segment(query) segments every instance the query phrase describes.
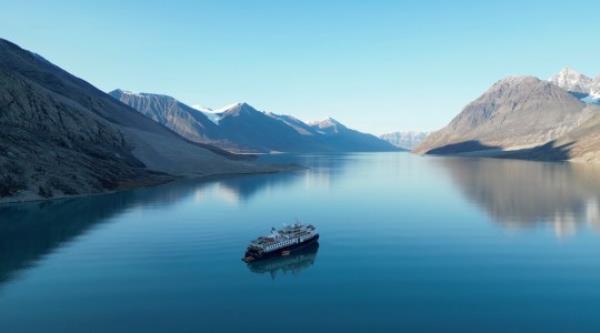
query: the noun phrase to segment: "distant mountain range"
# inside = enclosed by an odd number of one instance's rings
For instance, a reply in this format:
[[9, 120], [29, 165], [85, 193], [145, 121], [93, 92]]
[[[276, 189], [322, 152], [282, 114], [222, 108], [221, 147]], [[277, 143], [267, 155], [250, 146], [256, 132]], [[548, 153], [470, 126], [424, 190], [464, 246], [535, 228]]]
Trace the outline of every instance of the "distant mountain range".
[[531, 76], [510, 77], [497, 82], [480, 97], [466, 106], [461, 113], [452, 120], [448, 126], [430, 135], [414, 150], [418, 153], [443, 154], [465, 154], [470, 155], [548, 160], [600, 161], [600, 105], [598, 105], [598, 79], [593, 80], [570, 69], [566, 68], [546, 82]]
[[163, 182], [177, 176], [198, 176], [219, 174], [273, 171], [277, 168], [257, 165], [213, 146], [199, 144], [184, 138], [173, 131], [142, 115], [132, 108], [116, 100], [83, 80], [68, 73], [37, 54], [27, 51], [8, 41], [0, 39], [0, 134], [0, 201], [31, 200], [107, 191]]
[[247, 103], [236, 103], [217, 110], [191, 107], [168, 96], [115, 90], [108, 95], [85, 81], [70, 74], [36, 54], [22, 49], [9, 41], [0, 39], [0, 163], [0, 202], [42, 199], [108, 191], [159, 183], [183, 176], [200, 176], [239, 173], [273, 172], [283, 168], [255, 164], [247, 157], [229, 152], [327, 152], [392, 151], [416, 146], [415, 152], [433, 154], [452, 154], [549, 160], [600, 161], [600, 78], [593, 79], [568, 68], [547, 80], [527, 76], [506, 78], [496, 83], [477, 99], [469, 104], [444, 128], [429, 135], [423, 140], [425, 133], [394, 133], [378, 137], [350, 129], [332, 118], [309, 124], [291, 116], [259, 111]]
[[169, 128], [192, 141], [214, 145], [234, 152], [255, 153], [282, 152], [348, 152], [371, 151], [393, 151], [398, 149], [389, 143], [372, 135], [350, 129], [331, 118], [316, 123], [306, 123], [292, 116], [263, 112], [257, 110], [247, 103], [236, 103], [217, 110], [189, 106], [169, 96], [145, 93], [134, 93], [118, 89], [109, 93], [114, 98], [130, 106], [159, 123]]
[[394, 132], [381, 135], [380, 138], [389, 142], [395, 146], [402, 149], [408, 150], [412, 150], [422, 142], [429, 134], [429, 132], [419, 131], [407, 131], [405, 132]]

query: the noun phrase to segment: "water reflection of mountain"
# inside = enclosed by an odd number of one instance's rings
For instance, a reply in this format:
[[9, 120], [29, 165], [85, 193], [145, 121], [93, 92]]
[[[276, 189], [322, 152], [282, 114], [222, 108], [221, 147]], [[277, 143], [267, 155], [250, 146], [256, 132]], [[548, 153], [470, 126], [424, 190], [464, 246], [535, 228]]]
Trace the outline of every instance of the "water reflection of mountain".
[[[339, 159], [331, 160], [324, 155], [318, 168], [272, 174], [240, 176], [235, 176], [208, 181], [200, 181], [188, 180], [155, 187], [111, 194], [71, 199], [0, 206], [0, 284], [8, 280], [21, 270], [36, 264], [40, 259], [58, 249], [74, 239], [115, 216], [139, 206], [150, 205], [155, 207], [172, 205], [186, 197], [199, 193], [213, 186], [237, 202], [248, 200], [262, 190], [282, 186], [289, 186], [293, 181], [303, 180], [307, 174], [330, 176], [330, 169], [337, 170], [343, 160]], [[298, 162], [297, 158], [287, 157], [293, 161]], [[299, 161], [309, 161], [307, 157]]]
[[325, 155], [318, 157], [285, 157], [292, 162], [304, 162], [313, 161], [306, 170], [263, 175], [236, 176], [208, 181], [200, 181], [188, 180], [155, 187], [111, 194], [61, 200], [10, 205], [0, 205], [0, 284], [10, 279], [21, 270], [34, 265], [45, 256], [55, 251], [79, 236], [108, 221], [113, 217], [140, 206], [166, 207], [178, 202], [186, 197], [196, 195], [213, 186], [225, 194], [229, 194], [237, 202], [247, 200], [265, 189], [282, 186], [287, 186], [298, 180], [304, 181], [306, 177], [331, 178], [343, 167], [345, 160], [340, 153], [336, 159]]
[[448, 173], [466, 197], [481, 207], [495, 220], [508, 227], [526, 227], [541, 223], [553, 225], [557, 236], [574, 233], [579, 225], [588, 224], [600, 229], [600, 167], [580, 164], [529, 162], [525, 161], [466, 158], [441, 158], [436, 160]]
[[315, 263], [319, 245], [317, 242], [299, 251], [291, 254], [290, 256], [278, 257], [260, 261], [248, 263], [247, 266], [253, 273], [262, 274], [270, 274], [271, 278], [275, 279], [278, 273], [285, 274], [291, 273], [293, 276], [307, 269]]
[[[304, 178], [303, 180], [309, 184], [331, 187], [335, 184], [337, 180], [341, 179], [345, 176], [349, 162], [352, 162], [353, 166], [357, 166], [357, 162], [361, 161], [361, 156], [365, 157], [359, 153], [338, 153], [334, 154], [276, 154], [264, 156], [259, 161], [270, 163], [285, 163], [303, 166], [307, 168], [303, 174]], [[373, 154], [366, 153], [372, 158]]]
[[308, 184], [323, 186], [331, 186], [335, 180], [341, 177], [346, 165], [353, 154], [277, 154], [261, 157], [260, 161], [265, 163], [288, 164], [302, 166], [299, 170], [272, 174], [227, 177], [213, 182], [219, 195], [229, 201], [237, 203], [247, 201], [258, 194], [262, 191], [272, 189], [289, 186], [293, 183], [298, 181], [302, 181]]
[[299, 179], [304, 174], [305, 170], [300, 170], [296, 171], [292, 171], [279, 173], [243, 176], [234, 176], [215, 181], [214, 184], [221, 197], [226, 198], [231, 201], [236, 202], [247, 201], [262, 191], [262, 190], [288, 186]]
[[137, 206], [151, 204], [169, 205], [192, 193], [200, 184], [188, 183], [175, 183], [162, 186], [118, 193], [81, 198], [0, 206], [0, 283], [7, 281], [22, 269], [32, 266], [42, 258], [63, 246], [74, 239], [115, 216]]

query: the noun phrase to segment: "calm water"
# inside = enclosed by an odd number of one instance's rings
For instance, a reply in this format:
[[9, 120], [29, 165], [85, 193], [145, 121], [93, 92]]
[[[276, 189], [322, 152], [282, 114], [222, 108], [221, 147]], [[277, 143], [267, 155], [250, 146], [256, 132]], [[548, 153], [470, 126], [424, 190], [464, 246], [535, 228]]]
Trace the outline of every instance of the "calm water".
[[[600, 332], [600, 169], [575, 165], [478, 159], [419, 157], [404, 153], [277, 156], [268, 159], [292, 160], [311, 169], [283, 174], [240, 177], [211, 182], [188, 182], [110, 195], [71, 200], [0, 207], [0, 332], [236, 332], [243, 331], [328, 332], [396, 331], [437, 332]], [[239, 260], [249, 240], [297, 217], [320, 227], [320, 247], [304, 254], [250, 267]]]

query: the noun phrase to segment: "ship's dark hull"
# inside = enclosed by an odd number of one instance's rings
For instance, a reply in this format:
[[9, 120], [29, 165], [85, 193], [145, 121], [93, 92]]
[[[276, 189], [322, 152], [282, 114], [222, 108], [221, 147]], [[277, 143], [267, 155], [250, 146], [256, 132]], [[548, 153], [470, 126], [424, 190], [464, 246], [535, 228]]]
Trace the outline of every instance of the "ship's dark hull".
[[247, 251], [242, 259], [243, 261], [247, 262], [251, 262], [259, 260], [290, 255], [297, 251], [301, 251], [306, 248], [311, 246], [318, 242], [319, 236], [318, 234], [313, 237], [304, 241], [304, 242], [298, 244], [294, 244], [274, 251], [264, 253], [260, 253], [252, 252]]
[[254, 273], [260, 274], [269, 273], [274, 279], [277, 272], [281, 272], [284, 273], [290, 271], [296, 273], [306, 269], [314, 264], [319, 246], [319, 242], [311, 242], [311, 243], [301, 248], [292, 250], [289, 255], [285, 256], [274, 257], [266, 259], [248, 262], [246, 264], [250, 271]]

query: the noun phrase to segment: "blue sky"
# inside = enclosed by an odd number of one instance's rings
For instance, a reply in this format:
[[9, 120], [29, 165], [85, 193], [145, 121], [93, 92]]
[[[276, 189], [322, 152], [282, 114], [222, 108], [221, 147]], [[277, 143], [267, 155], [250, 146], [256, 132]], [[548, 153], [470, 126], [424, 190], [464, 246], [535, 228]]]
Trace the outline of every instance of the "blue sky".
[[168, 94], [188, 103], [216, 107], [238, 101], [245, 101], [262, 110], [295, 115], [304, 120], [314, 120], [331, 116], [354, 128], [378, 134], [396, 130], [430, 130], [442, 127], [470, 101], [478, 96], [494, 82], [508, 75], [529, 74], [546, 78], [566, 65], [592, 76], [600, 75], [600, 44], [597, 38], [600, 31], [600, 1], [259, 1], [44, 1], [0, 1], [0, 36], [41, 54], [51, 61], [106, 91], [119, 87], [127, 90]]

